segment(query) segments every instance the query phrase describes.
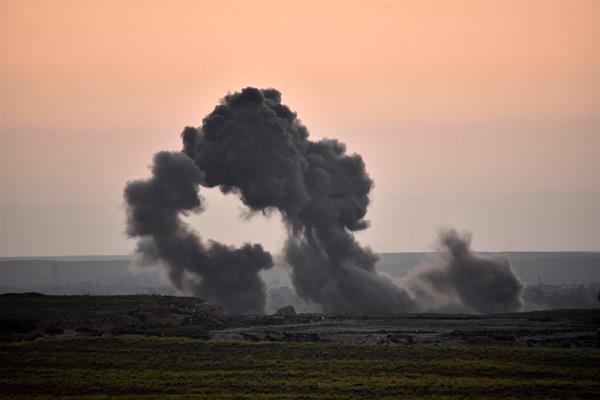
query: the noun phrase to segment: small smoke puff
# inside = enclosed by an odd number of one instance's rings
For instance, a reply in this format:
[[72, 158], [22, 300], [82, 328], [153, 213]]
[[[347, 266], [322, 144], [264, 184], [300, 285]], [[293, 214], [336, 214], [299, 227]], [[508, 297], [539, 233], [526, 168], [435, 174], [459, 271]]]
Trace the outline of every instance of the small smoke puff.
[[405, 284], [411, 294], [422, 307], [434, 311], [460, 311], [484, 313], [512, 312], [520, 310], [522, 306], [522, 296], [524, 285], [512, 270], [509, 261], [504, 256], [488, 257], [476, 254], [471, 249], [471, 234], [467, 232], [461, 234], [453, 229], [444, 229], [439, 232], [437, 245], [439, 252], [439, 260], [431, 265], [421, 266], [410, 273], [405, 280]]

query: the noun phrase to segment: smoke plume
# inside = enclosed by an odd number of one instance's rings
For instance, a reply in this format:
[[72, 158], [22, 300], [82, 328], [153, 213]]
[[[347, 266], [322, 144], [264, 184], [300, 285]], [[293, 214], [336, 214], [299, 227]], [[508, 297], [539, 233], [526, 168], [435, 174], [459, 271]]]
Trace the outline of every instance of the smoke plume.
[[514, 310], [520, 306], [520, 284], [507, 263], [480, 258], [470, 251], [468, 239], [449, 233], [442, 236], [444, 266], [420, 271], [409, 278], [415, 289], [411, 290], [376, 272], [376, 254], [356, 241], [353, 232], [368, 228], [366, 214], [373, 182], [367, 173], [362, 158], [356, 154], [347, 154], [345, 145], [333, 139], [311, 141], [307, 130], [288, 107], [281, 103], [281, 94], [273, 89], [245, 88], [240, 92], [227, 95], [204, 120], [200, 128], [188, 127], [182, 132], [183, 148], [182, 153], [157, 153], [151, 180], [130, 182], [124, 192], [128, 207], [128, 235], [140, 238], [137, 251], [145, 262], [165, 262], [174, 286], [225, 305], [227, 312], [261, 312], [265, 304], [264, 286], [257, 272], [272, 266], [272, 257], [258, 245], [248, 245], [235, 249], [216, 243], [204, 246], [197, 235], [180, 220], [179, 214], [201, 211], [201, 201], [197, 191], [199, 185], [237, 195], [251, 213], [279, 211], [289, 234], [283, 252], [296, 293], [304, 300], [321, 305], [325, 312], [410, 312], [424, 310], [422, 303], [433, 304], [436, 291], [479, 312]]
[[181, 220], [179, 214], [202, 211], [202, 203], [197, 191], [201, 178], [201, 173], [188, 156], [182, 153], [159, 152], [155, 155], [151, 179], [143, 181], [134, 181], [127, 184], [125, 191], [125, 198], [128, 205], [128, 236], [142, 238], [138, 243], [136, 251], [143, 258], [139, 261], [143, 264], [163, 263], [167, 268], [169, 277], [174, 286], [181, 290], [204, 298], [222, 305], [225, 311], [232, 314], [263, 313], [265, 303], [265, 286], [258, 273], [262, 269], [272, 268], [272, 256], [260, 246], [247, 244], [238, 249], [213, 242], [206, 246], [194, 232]]
[[522, 293], [525, 286], [511, 269], [508, 259], [500, 256], [488, 257], [475, 254], [470, 248], [471, 240], [471, 233], [459, 234], [455, 229], [446, 229], [439, 232], [438, 243], [439, 259], [429, 265], [424, 265], [416, 268], [405, 279], [404, 285], [420, 306], [423, 311], [433, 311], [491, 313], [518, 311], [522, 306]]

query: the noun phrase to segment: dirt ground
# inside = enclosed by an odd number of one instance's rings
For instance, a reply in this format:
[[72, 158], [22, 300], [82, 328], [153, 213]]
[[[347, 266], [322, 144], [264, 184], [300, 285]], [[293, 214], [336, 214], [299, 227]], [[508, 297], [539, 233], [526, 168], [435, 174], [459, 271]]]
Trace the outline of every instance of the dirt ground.
[[323, 314], [294, 314], [293, 310], [283, 315], [225, 316], [220, 307], [211, 305], [194, 298], [163, 296], [46, 296], [32, 293], [0, 296], [0, 341], [10, 342], [58, 338], [67, 336], [135, 334], [151, 336], [170, 336], [191, 337], [219, 341], [227, 340], [299, 342], [327, 342], [345, 344], [372, 343], [386, 345], [430, 344], [435, 345], [482, 345], [536, 347], [599, 348], [600, 309], [556, 310], [496, 315], [434, 314], [341, 315]]
[[291, 341], [317, 341], [351, 343], [378, 343], [383, 345], [402, 344], [462, 344], [594, 348], [598, 347], [600, 342], [599, 331], [600, 323], [597, 314], [592, 312], [582, 316], [578, 310], [557, 312], [511, 314], [504, 316], [434, 315], [330, 316], [324, 315], [273, 316], [256, 318], [239, 316], [237, 321], [230, 321], [230, 326], [237, 322], [240, 326], [214, 330], [209, 333], [210, 340]]

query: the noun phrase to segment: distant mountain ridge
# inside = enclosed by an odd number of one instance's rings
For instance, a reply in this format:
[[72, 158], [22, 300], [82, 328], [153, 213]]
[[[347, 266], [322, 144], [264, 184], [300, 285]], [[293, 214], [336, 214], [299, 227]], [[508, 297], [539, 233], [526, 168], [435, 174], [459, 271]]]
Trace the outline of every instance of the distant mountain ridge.
[[7, 257], [0, 257], [0, 262], [9, 261], [32, 260], [39, 260], [62, 261], [100, 261], [123, 260], [132, 260], [134, 257], [130, 255], [76, 255], [72, 256], [29, 256]]
[[[142, 285], [142, 288], [169, 284], [158, 268], [132, 268], [133, 255], [109, 255], [107, 256], [64, 256], [0, 258], [0, 291], [7, 286], [29, 287], [32, 291], [41, 285], [51, 285], [78, 284], [85, 282], [108, 285], [129, 283]], [[589, 283], [600, 282], [600, 252], [480, 252], [482, 254], [507, 256], [518, 276], [528, 284], [543, 283]], [[381, 253], [377, 266], [379, 270], [394, 276], [401, 276], [417, 265], [434, 261], [436, 256], [433, 252], [414, 253]], [[279, 283], [284, 286], [286, 282], [285, 272], [279, 267], [266, 272], [264, 277], [267, 282]]]
[[[528, 284], [543, 283], [595, 283], [600, 282], [600, 252], [478, 252], [487, 255], [501, 255], [508, 258], [513, 269], [521, 279]], [[435, 259], [435, 253], [381, 253], [378, 265], [379, 269], [395, 276], [402, 275], [418, 264], [430, 262]]]
[[[151, 294], [178, 295], [161, 267], [134, 267], [132, 256], [75, 256], [71, 257], [52, 257], [6, 258], [0, 259], [0, 293], [35, 292], [60, 295], [99, 294], [108, 295]], [[515, 272], [527, 285], [524, 297], [526, 310], [574, 307], [598, 307], [596, 298], [600, 285], [600, 252], [504, 252], [482, 254], [499, 254], [508, 257]], [[302, 300], [294, 293], [287, 271], [283, 268], [273, 268], [261, 273], [268, 289], [267, 312], [272, 312], [278, 308], [291, 304], [300, 312], [313, 312], [319, 308]], [[435, 261], [436, 253], [381, 253], [377, 267], [380, 271], [400, 278], [417, 265]]]

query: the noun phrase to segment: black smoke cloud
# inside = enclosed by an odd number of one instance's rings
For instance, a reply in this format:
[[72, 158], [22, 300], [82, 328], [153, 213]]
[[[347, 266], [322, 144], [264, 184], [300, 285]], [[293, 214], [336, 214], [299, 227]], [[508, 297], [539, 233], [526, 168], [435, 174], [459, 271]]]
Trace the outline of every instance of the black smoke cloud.
[[[226, 309], [238, 312], [258, 312], [264, 304], [264, 288], [257, 272], [272, 265], [271, 257], [258, 245], [234, 249], [217, 244], [205, 249], [197, 236], [180, 221], [178, 214], [201, 210], [201, 201], [197, 194], [198, 185], [220, 188], [222, 192], [238, 195], [251, 213], [280, 211], [289, 236], [282, 252], [297, 294], [305, 300], [319, 304], [326, 312], [409, 312], [422, 310], [415, 294], [375, 270], [377, 258], [369, 248], [361, 247], [352, 233], [369, 227], [365, 217], [373, 184], [359, 155], [347, 153], [344, 144], [332, 139], [311, 141], [307, 130], [288, 107], [282, 104], [280, 93], [273, 89], [246, 88], [240, 92], [227, 95], [204, 120], [200, 128], [187, 127], [182, 133], [183, 149], [180, 154], [160, 153], [156, 156], [152, 180], [129, 183], [125, 193], [129, 214], [129, 235], [141, 238], [137, 249], [144, 259], [166, 262], [176, 287], [185, 288], [190, 284], [185, 274], [193, 274], [198, 280], [192, 280], [193, 293], [226, 305]], [[449, 285], [456, 290], [454, 300], [471, 304], [470, 286], [476, 284], [460, 281], [476, 276], [462, 273], [461, 263], [477, 260], [467, 246], [466, 257], [453, 251], [454, 247], [447, 246]], [[505, 285], [500, 290], [493, 309], [511, 310], [519, 303], [513, 298], [521, 292], [510, 292]], [[423, 275], [423, 279], [436, 280], [433, 276]], [[483, 264], [493, 270], [496, 263]]]
[[199, 236], [188, 227], [180, 218], [180, 214], [202, 211], [202, 201], [198, 194], [198, 186], [201, 181], [201, 173], [188, 156], [182, 153], [159, 152], [155, 155], [151, 178], [143, 181], [134, 181], [127, 184], [125, 191], [125, 199], [128, 205], [128, 235], [132, 237], [141, 237], [136, 250], [141, 257], [141, 264], [163, 263], [167, 268], [171, 282], [179, 289], [223, 305], [226, 312], [233, 314], [263, 313], [265, 303], [265, 286], [258, 273], [262, 269], [271, 268], [273, 264], [271, 255], [263, 250], [261, 246], [247, 244], [238, 249], [213, 242], [207, 246], [203, 244]]
[[512, 270], [507, 258], [500, 256], [488, 257], [476, 254], [471, 249], [471, 234], [467, 232], [461, 234], [453, 229], [445, 229], [440, 231], [437, 244], [439, 252], [439, 259], [431, 264], [416, 268], [405, 280], [405, 286], [424, 311], [452, 311], [484, 313], [495, 313], [520, 310], [522, 306], [522, 296], [524, 285]]
[[254, 211], [279, 210], [290, 234], [284, 249], [285, 259], [291, 267], [291, 277], [297, 293], [304, 299], [321, 305], [325, 311], [350, 311], [359, 312], [403, 310], [409, 308], [410, 300], [405, 292], [375, 272], [376, 256], [368, 249], [361, 247], [350, 232], [367, 228], [365, 216], [373, 183], [366, 171], [362, 158], [357, 154], [348, 155], [344, 144], [334, 140], [309, 141], [308, 132], [289, 108], [281, 104], [281, 97], [278, 91], [247, 88], [241, 92], [229, 95], [204, 120], [201, 129], [186, 128], [183, 135], [185, 153], [189, 155], [204, 174], [203, 185], [210, 187], [219, 186], [224, 193], [237, 193], [245, 205]]

